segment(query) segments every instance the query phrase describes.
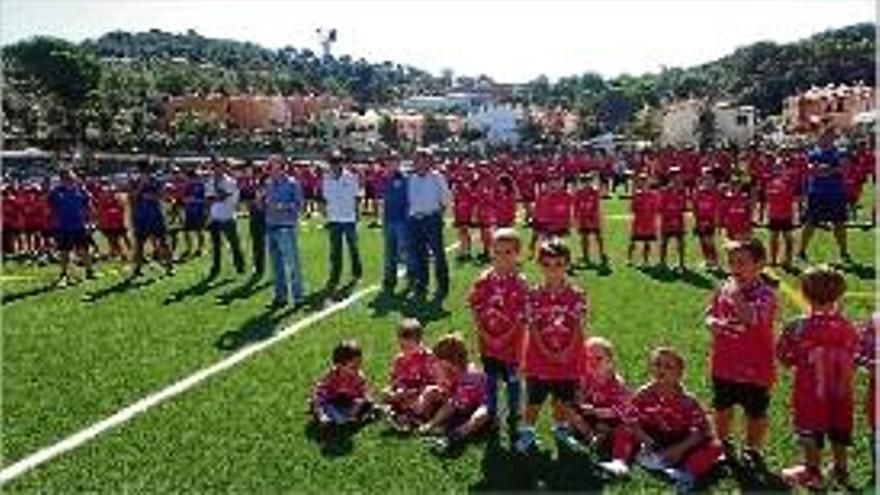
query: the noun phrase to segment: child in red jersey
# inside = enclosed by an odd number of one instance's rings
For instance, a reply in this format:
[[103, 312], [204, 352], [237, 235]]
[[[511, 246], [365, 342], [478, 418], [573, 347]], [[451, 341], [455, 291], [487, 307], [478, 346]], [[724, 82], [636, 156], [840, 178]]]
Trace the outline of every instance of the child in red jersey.
[[861, 326], [861, 342], [860, 349], [857, 359], [857, 364], [864, 367], [869, 377], [864, 405], [867, 424], [871, 435], [869, 441], [872, 458], [872, 477], [876, 471], [876, 455], [880, 444], [876, 429], [876, 419], [878, 412], [876, 398], [876, 362], [878, 350], [877, 345], [877, 334], [880, 330], [880, 312], [875, 312], [870, 319]]
[[558, 442], [569, 448], [577, 446], [577, 440], [570, 434], [567, 422], [573, 411], [575, 395], [583, 361], [584, 347], [583, 343], [588, 304], [585, 294], [567, 279], [566, 272], [570, 262], [570, 251], [560, 239], [542, 242], [538, 258], [543, 277], [542, 283], [530, 292], [527, 304], [527, 328], [522, 361], [527, 390], [527, 400], [523, 420], [515, 446], [517, 452], [524, 453], [536, 445], [535, 426], [542, 406], [549, 394], [553, 396], [554, 433]]
[[97, 214], [97, 221], [99, 229], [107, 239], [110, 249], [110, 256], [114, 256], [121, 260], [125, 259], [127, 253], [131, 248], [125, 225], [125, 209], [115, 187], [106, 182], [97, 192], [95, 199]]
[[751, 473], [766, 473], [766, 467], [761, 455], [768, 429], [767, 415], [772, 387], [775, 381], [773, 324], [778, 305], [774, 290], [760, 277], [766, 258], [766, 252], [760, 240], [754, 239], [747, 241], [732, 241], [727, 247], [731, 275], [714, 294], [707, 312], [706, 321], [713, 337], [710, 354], [715, 432], [724, 444], [726, 456], [731, 462], [737, 458], [731, 436], [731, 424], [734, 418], [734, 407], [741, 406], [746, 416], [746, 436], [742, 456], [743, 465]]
[[749, 184], [742, 183], [737, 186], [730, 186], [724, 197], [722, 207], [722, 220], [727, 238], [733, 240], [743, 240], [751, 238], [753, 225], [752, 223], [753, 211], [753, 204]]
[[768, 228], [770, 232], [770, 266], [776, 266], [778, 261], [779, 247], [779, 238], [781, 234], [784, 241], [784, 253], [782, 265], [787, 267], [791, 265], [793, 250], [793, 237], [792, 232], [794, 228], [795, 208], [796, 199], [794, 195], [794, 190], [787, 177], [781, 174], [772, 178], [767, 185], [765, 191], [768, 208]]
[[629, 472], [627, 461], [631, 460], [636, 446], [634, 438], [625, 425], [625, 421], [630, 415], [630, 404], [631, 392], [615, 370], [614, 353], [613, 345], [607, 339], [600, 337], [590, 337], [586, 343], [586, 357], [576, 398], [577, 408], [571, 422], [575, 432], [589, 443], [597, 446], [602, 456], [611, 461], [599, 463], [601, 467], [613, 475], [622, 476]]
[[458, 260], [463, 261], [471, 259], [471, 242], [470, 229], [476, 226], [474, 215], [478, 196], [471, 175], [466, 175], [462, 180], [456, 183], [452, 188], [453, 204], [453, 213], [454, 225], [458, 232], [459, 244], [460, 242]]
[[678, 351], [669, 347], [659, 347], [652, 352], [650, 360], [652, 380], [635, 392], [631, 400], [633, 418], [629, 425], [634, 435], [642, 444], [642, 451], [636, 460], [645, 469], [666, 475], [674, 482], [678, 491], [689, 491], [706, 480], [723, 459], [723, 450], [712, 434], [706, 413], [698, 401], [681, 383], [686, 363]]
[[521, 387], [518, 370], [526, 319], [525, 311], [529, 288], [524, 276], [518, 271], [517, 260], [521, 245], [517, 232], [509, 227], [495, 231], [492, 246], [492, 267], [481, 274], [474, 284], [469, 297], [469, 303], [477, 330], [481, 360], [488, 380], [487, 411], [493, 422], [497, 417], [497, 385], [500, 380], [506, 385], [508, 410], [507, 422], [509, 430], [515, 433], [520, 413]]
[[420, 397], [433, 382], [433, 353], [422, 344], [423, 327], [418, 320], [411, 318], [405, 318], [400, 322], [397, 332], [399, 351], [394, 359], [390, 380], [390, 385], [382, 391], [381, 402], [386, 405], [387, 414], [389, 421], [395, 429], [405, 432], [413, 429], [419, 423], [421, 412], [417, 407]]
[[629, 264], [633, 264], [633, 256], [637, 242], [642, 242], [642, 256], [643, 264], [647, 265], [650, 254], [652, 244], [657, 238], [657, 212], [659, 205], [657, 194], [650, 186], [648, 176], [640, 175], [635, 180], [630, 208], [633, 216], [631, 227], [631, 237], [627, 255]]
[[435, 358], [434, 363], [435, 379], [444, 393], [442, 403], [427, 423], [419, 429], [422, 434], [440, 434], [436, 447], [438, 453], [447, 453], [461, 446], [466, 441], [482, 431], [491, 421], [485, 404], [486, 388], [486, 375], [468, 361], [467, 347], [461, 337], [453, 333], [440, 338], [433, 348]]
[[595, 239], [602, 265], [608, 265], [608, 259], [605, 253], [601, 227], [601, 191], [595, 186], [593, 177], [587, 176], [582, 187], [575, 192], [573, 198], [573, 215], [580, 235], [582, 256], [584, 264], [590, 265], [590, 236]]
[[548, 189], [538, 196], [535, 205], [533, 229], [533, 235], [530, 245], [530, 258], [534, 258], [536, 248], [539, 242], [553, 238], [562, 238], [568, 235], [571, 224], [572, 206], [572, 198], [563, 179], [559, 178], [550, 178]]
[[810, 306], [809, 314], [788, 324], [777, 344], [777, 356], [783, 365], [794, 369], [794, 382], [791, 399], [793, 425], [802, 445], [805, 463], [785, 469], [782, 474], [785, 481], [817, 490], [823, 486], [823, 477], [820, 466], [825, 437], [830, 440], [833, 460], [832, 478], [842, 487], [849, 488], [847, 449], [852, 440], [854, 391], [853, 386], [854, 364], [858, 352], [859, 336], [853, 325], [841, 314], [839, 303], [846, 290], [846, 282], [842, 274], [828, 267], [819, 266], [808, 269], [801, 277], [801, 291]]
[[495, 213], [494, 218], [494, 228], [509, 228], [514, 226], [517, 212], [516, 195], [516, 191], [513, 180], [510, 175], [505, 174], [499, 177], [497, 186], [494, 192]]
[[2, 196], [2, 226], [3, 252], [4, 256], [18, 254], [22, 251], [21, 236], [24, 229], [24, 218], [22, 212], [22, 203], [20, 190], [14, 185], [7, 185], [3, 187]]
[[663, 267], [667, 266], [667, 253], [670, 240], [675, 240], [677, 244], [678, 260], [678, 269], [683, 272], [685, 268], [685, 245], [684, 241], [685, 219], [685, 212], [687, 208], [687, 194], [682, 184], [682, 180], [677, 169], [671, 169], [672, 175], [667, 185], [659, 193], [660, 205], [661, 236], [660, 245], [660, 263]]
[[715, 240], [715, 232], [719, 216], [720, 202], [720, 194], [715, 186], [713, 176], [709, 173], [705, 173], [699, 178], [697, 187], [692, 200], [692, 208], [695, 226], [693, 231], [699, 240], [702, 253], [708, 269], [715, 271], [718, 267], [718, 259]]
[[536, 187], [537, 187], [535, 174], [530, 163], [522, 163], [516, 168], [515, 177], [517, 196], [519, 201], [523, 206], [526, 223], [529, 224], [533, 221], [533, 209], [536, 196]]
[[488, 175], [484, 175], [479, 182], [475, 190], [475, 225], [479, 228], [482, 251], [478, 258], [480, 262], [488, 262], [490, 254], [489, 252], [491, 243], [492, 229], [495, 223], [497, 210], [495, 194], [496, 185], [494, 178]]
[[362, 360], [362, 352], [356, 341], [343, 341], [334, 348], [332, 355], [332, 367], [318, 382], [313, 389], [310, 401], [310, 409], [323, 437], [333, 434], [334, 430], [342, 426], [362, 423], [369, 419], [372, 408], [368, 390], [368, 384], [361, 370]]

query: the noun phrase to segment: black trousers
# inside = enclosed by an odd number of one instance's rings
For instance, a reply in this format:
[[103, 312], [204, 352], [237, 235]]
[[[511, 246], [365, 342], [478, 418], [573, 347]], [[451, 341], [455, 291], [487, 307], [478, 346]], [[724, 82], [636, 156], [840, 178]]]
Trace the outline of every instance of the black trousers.
[[221, 235], [225, 236], [232, 252], [233, 260], [237, 273], [244, 273], [245, 265], [235, 220], [220, 221], [216, 220], [212, 220], [209, 227], [212, 245], [213, 256], [213, 260], [211, 272], [216, 273], [220, 272], [222, 250]]

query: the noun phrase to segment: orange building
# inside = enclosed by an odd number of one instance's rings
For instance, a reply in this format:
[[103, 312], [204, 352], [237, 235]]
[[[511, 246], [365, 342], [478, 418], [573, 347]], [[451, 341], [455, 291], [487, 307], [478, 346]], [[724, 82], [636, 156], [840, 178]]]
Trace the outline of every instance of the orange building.
[[873, 88], [860, 83], [854, 86], [840, 85], [836, 87], [831, 85], [822, 88], [814, 87], [804, 93], [787, 98], [784, 102], [782, 116], [785, 131], [791, 133], [806, 133], [815, 132], [827, 125], [832, 127], [839, 133], [846, 133], [852, 130], [855, 124], [855, 117], [860, 114], [872, 111], [875, 107], [875, 96]]
[[322, 111], [337, 109], [349, 109], [353, 102], [328, 95], [296, 95], [290, 96], [240, 95], [233, 96], [213, 95], [204, 96], [189, 95], [170, 98], [165, 102], [163, 124], [167, 128], [180, 113], [192, 112], [208, 119], [223, 123], [230, 128], [253, 131], [260, 130], [274, 130], [287, 128], [310, 121]]

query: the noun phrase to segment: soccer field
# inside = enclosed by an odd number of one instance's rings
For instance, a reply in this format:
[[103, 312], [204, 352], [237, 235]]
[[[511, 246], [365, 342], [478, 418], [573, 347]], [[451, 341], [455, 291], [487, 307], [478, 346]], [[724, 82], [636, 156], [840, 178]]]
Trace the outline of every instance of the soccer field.
[[[313, 320], [290, 337], [278, 342], [9, 482], [4, 492], [320, 492], [459, 492], [475, 490], [660, 491], [670, 486], [637, 470], [628, 481], [606, 482], [592, 470], [588, 456], [557, 459], [546, 410], [541, 425], [544, 455], [523, 459], [509, 452], [507, 439], [476, 442], [454, 459], [435, 457], [420, 438], [399, 437], [380, 421], [367, 426], [350, 439], [322, 453], [310, 431], [306, 403], [312, 383], [328, 366], [331, 347], [342, 338], [357, 338], [365, 352], [365, 370], [375, 391], [385, 385], [395, 346], [395, 325], [402, 314], [419, 316], [426, 325], [426, 341], [452, 330], [461, 331], [474, 344], [474, 334], [465, 296], [482, 266], [451, 262], [451, 293], [442, 310], [423, 308], [398, 300], [375, 305], [382, 258], [381, 229], [369, 229], [363, 221], [358, 229], [366, 276], [351, 292], [359, 297], [340, 311], [318, 316], [320, 296], [311, 297], [312, 307], [297, 312], [266, 309], [272, 293], [270, 279], [256, 280], [234, 275], [229, 257], [219, 278], [207, 282], [209, 256], [179, 264], [175, 276], [168, 278], [155, 265], [133, 284], [124, 282], [128, 268], [112, 262], [98, 265], [99, 279], [60, 289], [50, 288], [58, 267], [33, 267], [11, 262], [3, 265], [2, 358], [3, 468], [9, 466], [250, 345], [258, 345], [305, 317]], [[718, 279], [697, 268], [700, 259], [695, 239], [688, 238], [689, 273], [679, 276], [624, 265], [628, 230], [626, 201], [604, 201], [606, 246], [611, 258], [611, 273], [582, 269], [574, 280], [586, 290], [591, 304], [590, 333], [608, 337], [616, 344], [620, 371], [633, 387], [645, 382], [647, 350], [661, 343], [675, 345], [688, 359], [685, 383], [707, 406], [710, 398], [707, 362], [709, 335], [702, 322], [705, 305]], [[855, 263], [847, 269], [848, 290], [844, 313], [857, 320], [867, 319], [875, 303], [875, 231], [851, 229], [850, 244]], [[787, 414], [790, 375], [784, 371], [773, 395], [767, 462], [775, 471], [801, 459]], [[301, 224], [300, 246], [308, 293], [321, 288], [327, 273], [327, 237], [319, 218]], [[865, 374], [860, 372], [857, 389], [857, 427], [851, 452], [853, 481], [860, 487], [868, 482], [870, 459], [864, 411]], [[781, 273], [782, 319], [798, 314], [795, 276]], [[813, 260], [836, 259], [830, 232], [819, 230], [810, 254]], [[522, 260], [530, 282], [538, 279], [535, 263]], [[734, 480], [723, 480], [715, 489], [729, 491], [738, 487]], [[447, 245], [456, 240], [451, 227], [446, 234]]]

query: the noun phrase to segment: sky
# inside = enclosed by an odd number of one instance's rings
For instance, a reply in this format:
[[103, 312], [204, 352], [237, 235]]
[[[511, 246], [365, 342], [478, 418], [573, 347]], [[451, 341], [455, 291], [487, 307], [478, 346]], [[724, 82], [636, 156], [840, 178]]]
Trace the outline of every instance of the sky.
[[873, 0], [615, 0], [467, 0], [301, 1], [263, 0], [0, 0], [0, 40], [4, 45], [34, 35], [51, 35], [78, 42], [114, 30], [143, 31], [153, 28], [182, 33], [191, 28], [203, 35], [254, 42], [272, 49], [287, 45], [319, 51], [317, 28], [336, 28], [339, 36], [332, 53], [381, 62], [385, 60], [412, 65], [438, 74], [447, 67], [456, 75], [487, 75], [500, 82], [525, 82], [545, 73], [551, 79], [593, 70], [607, 77], [658, 71], [662, 66], [685, 67], [714, 60], [741, 46], [763, 40], [789, 43], [823, 30], [877, 19]]

